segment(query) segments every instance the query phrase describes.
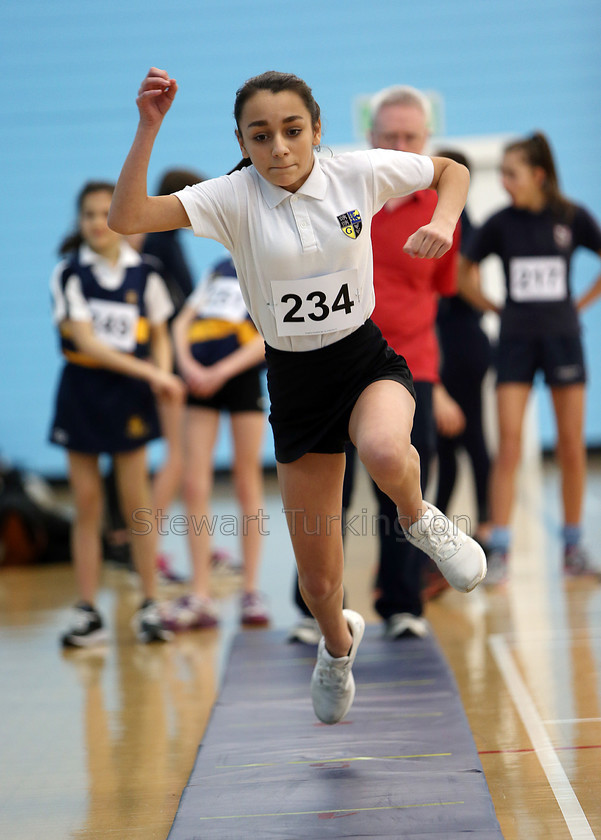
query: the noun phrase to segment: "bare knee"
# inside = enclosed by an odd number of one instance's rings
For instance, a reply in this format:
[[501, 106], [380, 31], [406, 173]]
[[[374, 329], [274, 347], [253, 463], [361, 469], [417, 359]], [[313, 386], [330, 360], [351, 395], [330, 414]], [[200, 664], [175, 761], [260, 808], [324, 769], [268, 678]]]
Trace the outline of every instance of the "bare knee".
[[338, 574], [329, 574], [321, 572], [299, 572], [299, 585], [304, 596], [312, 603], [324, 602], [331, 598], [338, 591], [342, 585], [342, 577]]
[[565, 437], [558, 440], [557, 447], [557, 454], [559, 459], [563, 466], [568, 466], [576, 464], [580, 465], [585, 459], [585, 448], [584, 443], [581, 437], [572, 436], [574, 437]]
[[78, 520], [83, 521], [100, 522], [102, 516], [103, 500], [102, 494], [98, 485], [91, 482], [79, 484], [75, 490], [74, 497]]
[[211, 481], [200, 476], [188, 474], [184, 476], [182, 484], [182, 495], [187, 506], [191, 507], [201, 506], [205, 506], [208, 502], [211, 490]]
[[358, 446], [358, 454], [370, 475], [379, 486], [398, 482], [405, 474], [412, 461], [412, 448], [409, 440], [402, 436], [388, 435], [379, 435], [369, 437]]
[[499, 449], [497, 457], [497, 463], [500, 468], [510, 472], [512, 472], [516, 470], [521, 458], [521, 439], [512, 437], [500, 440]]
[[245, 509], [255, 505], [260, 501], [262, 477], [259, 465], [257, 463], [256, 468], [241, 470], [234, 469], [234, 484], [236, 496], [239, 504], [241, 508]]

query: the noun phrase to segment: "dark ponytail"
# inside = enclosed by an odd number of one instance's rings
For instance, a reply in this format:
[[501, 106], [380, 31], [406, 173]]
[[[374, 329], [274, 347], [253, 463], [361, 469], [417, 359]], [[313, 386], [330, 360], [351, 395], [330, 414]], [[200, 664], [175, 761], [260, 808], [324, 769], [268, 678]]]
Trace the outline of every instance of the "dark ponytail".
[[242, 158], [238, 164], [231, 170], [226, 174], [230, 175], [234, 172], [239, 171], [252, 165], [252, 161], [248, 158]]
[[547, 138], [542, 132], [538, 131], [525, 139], [512, 142], [505, 147], [505, 152], [520, 152], [530, 166], [540, 168], [544, 171], [546, 176], [542, 187], [546, 197], [547, 205], [556, 216], [563, 221], [568, 221], [573, 214], [574, 206], [570, 200], [564, 196], [560, 189], [559, 180], [553, 154]]
[[[100, 192], [107, 192], [111, 194], [115, 191], [115, 183], [104, 181], [90, 181], [83, 186], [78, 195], [76, 201], [76, 207], [78, 219], [82, 209], [85, 198], [91, 193]], [[59, 255], [64, 256], [76, 252], [84, 242], [79, 227], [79, 222], [78, 220], [76, 229], [65, 237], [62, 241], [58, 249]]]

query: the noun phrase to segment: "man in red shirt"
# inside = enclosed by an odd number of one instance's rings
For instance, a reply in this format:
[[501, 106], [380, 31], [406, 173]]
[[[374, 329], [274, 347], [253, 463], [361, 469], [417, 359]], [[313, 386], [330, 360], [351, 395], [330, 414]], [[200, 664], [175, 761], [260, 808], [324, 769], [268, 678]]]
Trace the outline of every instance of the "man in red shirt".
[[[420, 455], [422, 491], [426, 488], [431, 460], [436, 450], [436, 426], [442, 434], [456, 434], [461, 431], [463, 420], [461, 411], [439, 383], [439, 352], [435, 326], [439, 295], [453, 295], [456, 291], [459, 226], [456, 230], [452, 249], [440, 259], [414, 259], [403, 252], [403, 244], [411, 231], [430, 220], [437, 199], [434, 191], [424, 190], [405, 197], [390, 200], [373, 219], [372, 230], [376, 303], [372, 318], [394, 350], [405, 357], [414, 377], [417, 400], [411, 441]], [[386, 624], [386, 635], [392, 639], [406, 635], [423, 636], [428, 635], [428, 626], [422, 616], [422, 574], [426, 557], [406, 541], [398, 525], [395, 504], [374, 485], [379, 507], [380, 559], [376, 586], [377, 594], [375, 608]], [[373, 101], [370, 140], [373, 147], [399, 150], [423, 154], [429, 137], [430, 106], [427, 99], [414, 88], [400, 86], [385, 89]]]

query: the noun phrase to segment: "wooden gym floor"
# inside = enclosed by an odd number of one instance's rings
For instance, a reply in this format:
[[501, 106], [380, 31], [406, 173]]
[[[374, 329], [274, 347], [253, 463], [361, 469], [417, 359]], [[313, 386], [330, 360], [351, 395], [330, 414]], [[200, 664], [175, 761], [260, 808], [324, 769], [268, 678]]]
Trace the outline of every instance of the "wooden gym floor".
[[[237, 624], [239, 577], [229, 574], [214, 574], [214, 588], [222, 616], [220, 629], [179, 635], [173, 644], [147, 647], [135, 643], [128, 622], [140, 599], [130, 573], [106, 567], [99, 604], [108, 619], [113, 639], [104, 653], [62, 653], [57, 642], [75, 593], [69, 567], [0, 571], [0, 837], [10, 840], [165, 840], [202, 737]], [[586, 580], [564, 581], [560, 574], [558, 474], [553, 466], [532, 458], [522, 469], [510, 584], [499, 590], [480, 589], [466, 597], [450, 591], [428, 606], [426, 615], [454, 673], [506, 840], [601, 838], [601, 584]], [[297, 617], [290, 599], [293, 563], [275, 478], [267, 476], [265, 511], [269, 517], [261, 584], [270, 601], [274, 628], [287, 628]], [[346, 581], [349, 606], [362, 612], [368, 621], [378, 621], [370, 606], [370, 588], [377, 546], [368, 526], [365, 535], [348, 537]], [[601, 562], [601, 459], [591, 457], [585, 516], [587, 544]], [[214, 511], [220, 523], [215, 542], [224, 548], [236, 545], [225, 518], [231, 511], [229, 482], [218, 482]], [[368, 522], [374, 503], [367, 479], [361, 474], [352, 509]], [[186, 570], [186, 539], [170, 532], [163, 541], [179, 570]], [[464, 478], [455, 503], [459, 513], [470, 509], [469, 487]], [[178, 593], [163, 589], [165, 599]]]

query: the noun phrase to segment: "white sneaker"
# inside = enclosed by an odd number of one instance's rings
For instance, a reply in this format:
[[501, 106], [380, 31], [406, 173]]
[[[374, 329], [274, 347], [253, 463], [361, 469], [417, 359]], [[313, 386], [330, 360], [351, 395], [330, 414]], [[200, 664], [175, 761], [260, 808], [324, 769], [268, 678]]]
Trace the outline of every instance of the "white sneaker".
[[311, 692], [314, 710], [319, 720], [326, 724], [334, 724], [342, 720], [351, 708], [355, 694], [355, 685], [352, 670], [358, 647], [363, 637], [365, 624], [361, 614], [345, 608], [343, 614], [347, 621], [353, 640], [350, 652], [347, 656], [336, 658], [330, 655], [325, 646], [325, 638], [321, 638], [318, 647], [317, 660], [311, 680]]
[[426, 510], [422, 517], [411, 525], [408, 529], [403, 528], [406, 538], [410, 543], [423, 551], [434, 561], [449, 584], [459, 591], [470, 592], [484, 579], [487, 569], [485, 552], [478, 543], [458, 528], [437, 508], [426, 502]]
[[158, 605], [154, 601], [147, 599], [134, 615], [131, 622], [134, 631], [138, 640], [143, 643], [160, 642], [170, 641], [174, 638], [174, 634], [166, 628], [159, 610]]
[[385, 637], [391, 639], [398, 639], [402, 637], [413, 637], [424, 638], [429, 635], [429, 627], [427, 622], [423, 617], [408, 613], [396, 613], [389, 617], [386, 622]]
[[312, 617], [306, 616], [299, 620], [290, 630], [288, 634], [287, 640], [292, 643], [297, 642], [308, 645], [313, 645], [317, 646], [321, 637], [321, 633], [318, 622]]

